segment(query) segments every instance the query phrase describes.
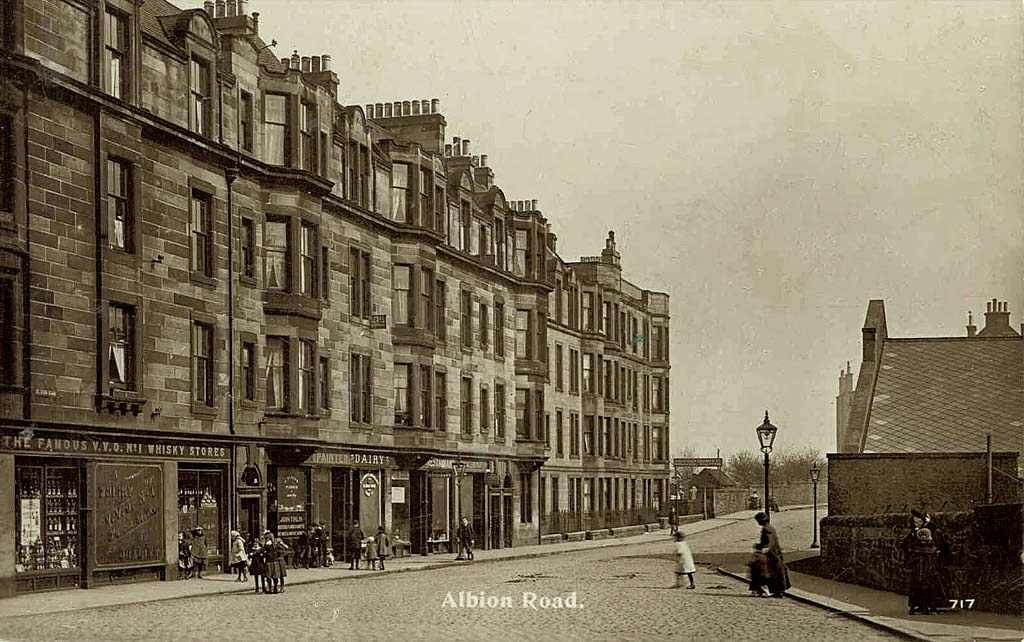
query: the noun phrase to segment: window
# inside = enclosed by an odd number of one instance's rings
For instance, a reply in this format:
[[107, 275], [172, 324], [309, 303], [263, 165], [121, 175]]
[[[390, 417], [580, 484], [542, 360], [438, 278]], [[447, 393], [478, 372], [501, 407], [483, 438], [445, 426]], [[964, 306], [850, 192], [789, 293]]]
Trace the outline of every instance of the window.
[[349, 255], [350, 289], [350, 312], [352, 316], [359, 318], [369, 318], [371, 309], [370, 270], [371, 272], [370, 254], [357, 248], [350, 248]]
[[410, 283], [411, 270], [410, 266], [402, 265], [395, 265], [393, 268], [393, 286], [394, 292], [392, 302], [392, 307], [393, 321], [395, 325], [400, 325], [411, 324], [410, 307], [412, 297], [411, 282]]
[[532, 350], [529, 339], [530, 337], [530, 314], [528, 310], [516, 310], [516, 333], [515, 356], [518, 359], [525, 359], [532, 358]]
[[495, 423], [496, 437], [504, 440], [506, 432], [506, 389], [504, 384], [498, 383], [495, 386]]
[[418, 403], [419, 413], [419, 424], [426, 428], [432, 427], [432, 406], [433, 402], [432, 389], [433, 371], [431, 366], [423, 365], [420, 368], [420, 391]]
[[480, 345], [482, 350], [487, 350], [489, 341], [489, 316], [488, 305], [481, 303], [479, 310], [479, 329]]
[[558, 475], [551, 476], [551, 511], [557, 514], [560, 510], [560, 496], [559, 481], [560, 479]]
[[286, 95], [272, 94], [266, 94], [264, 109], [264, 134], [265, 140], [264, 151], [266, 163], [277, 165], [289, 165], [290, 158], [288, 142], [288, 99]]
[[578, 287], [572, 285], [567, 288], [568, 294], [568, 325], [572, 328], [579, 329], [579, 294]]
[[602, 332], [609, 338], [613, 337], [613, 325], [612, 304], [608, 300], [603, 302]]
[[435, 333], [437, 338], [442, 339], [446, 339], [446, 286], [445, 282], [438, 280], [436, 283], [436, 290], [434, 299], [435, 307], [434, 321], [435, 325]]
[[300, 248], [300, 294], [307, 296], [317, 296], [316, 288], [318, 284], [318, 280], [316, 272], [318, 259], [319, 245], [317, 239], [317, 227], [303, 223], [301, 227]]
[[655, 411], [659, 411], [663, 410], [662, 402], [661, 377], [657, 376], [651, 377], [653, 408]]
[[129, 74], [126, 68], [128, 64], [128, 22], [126, 17], [108, 9], [105, 14], [104, 35], [104, 49], [105, 91], [115, 98], [124, 99], [128, 97], [129, 89]]
[[132, 229], [131, 197], [130, 190], [131, 169], [129, 164], [121, 160], [109, 158], [106, 165], [107, 175], [107, 188], [106, 192], [107, 202], [107, 225], [108, 247], [131, 253]]
[[569, 439], [570, 445], [570, 457], [578, 457], [580, 454], [579, 415], [576, 413], [570, 413]]
[[419, 318], [422, 319], [424, 328], [428, 331], [433, 332], [434, 328], [434, 274], [433, 270], [425, 268], [421, 268], [420, 273], [421, 274], [420, 299], [421, 305], [419, 314]]
[[302, 165], [301, 169], [314, 173], [318, 172], [317, 135], [317, 110], [316, 105], [302, 102], [300, 113], [300, 147], [299, 154]]
[[114, 390], [136, 390], [136, 384], [134, 375], [136, 354], [134, 335], [135, 321], [133, 308], [129, 306], [111, 303], [108, 307], [108, 375], [109, 392], [112, 394]]
[[241, 220], [241, 241], [242, 267], [242, 276], [253, 279], [255, 279], [256, 261], [256, 245], [255, 224], [253, 219], [243, 217]]
[[329, 360], [325, 357], [321, 357], [319, 361], [319, 370], [317, 375], [319, 387], [319, 399], [321, 412], [329, 411], [331, 404], [330, 367]]
[[579, 393], [579, 351], [570, 348], [569, 353], [569, 363], [570, 375], [569, 379], [570, 393]]
[[600, 454], [607, 456], [613, 455], [611, 439], [612, 434], [611, 429], [611, 417], [601, 417], [601, 431]]
[[663, 458], [661, 432], [661, 427], [656, 426], [652, 428], [652, 456], [655, 461], [659, 461]]
[[350, 422], [372, 424], [372, 383], [371, 360], [369, 356], [360, 354], [352, 354], [350, 358]]
[[214, 405], [214, 378], [212, 357], [213, 353], [213, 329], [211, 325], [199, 322], [193, 322], [192, 361], [193, 398], [195, 402], [209, 406]]
[[15, 199], [14, 188], [16, 161], [13, 118], [7, 114], [0, 113], [0, 211], [13, 212]]
[[329, 299], [330, 289], [330, 257], [329, 248], [325, 245], [321, 246], [319, 271], [320, 269], [319, 293], [321, 298], [325, 300]]
[[251, 152], [253, 148], [253, 123], [254, 119], [253, 98], [252, 94], [245, 91], [240, 91], [239, 120], [239, 143], [241, 148], [245, 151]]
[[463, 436], [472, 434], [472, 378], [468, 377], [462, 377], [461, 382], [461, 393], [460, 397], [461, 415], [461, 428]]
[[462, 200], [461, 203], [460, 217], [461, 229], [461, 249], [469, 254], [472, 248], [471, 239], [472, 207], [469, 201]]
[[242, 342], [241, 347], [241, 364], [242, 384], [243, 388], [242, 393], [243, 399], [247, 401], [254, 401], [256, 397], [256, 365], [255, 344], [252, 342]]
[[268, 219], [265, 225], [264, 242], [264, 276], [265, 288], [273, 290], [287, 290], [289, 285], [290, 245], [288, 241], [288, 225], [285, 221], [273, 220]]
[[409, 166], [401, 163], [395, 163], [392, 167], [391, 185], [392, 187], [392, 201], [391, 220], [406, 222], [408, 215], [408, 207], [407, 198], [408, 192]]
[[480, 429], [481, 433], [485, 433], [489, 431], [490, 423], [490, 400], [487, 387], [486, 385], [481, 385], [480, 390]]
[[584, 392], [595, 393], [594, 360], [594, 355], [588, 353], [583, 355], [583, 388]]
[[583, 295], [583, 329], [593, 331], [594, 329], [594, 317], [593, 313], [594, 299], [594, 294], [591, 292], [585, 292]]
[[472, 323], [472, 300], [470, 291], [462, 290], [461, 295], [461, 339], [463, 347], [471, 349], [473, 345], [472, 336], [473, 336]]
[[[545, 415], [544, 410], [544, 395], [543, 390], [535, 390], [533, 396], [534, 401], [532, 407], [534, 413], [534, 417], [532, 426], [534, 431], [538, 431], [545, 427], [545, 441], [549, 443], [549, 436], [544, 419]], [[537, 434], [532, 437], [539, 437]]]
[[504, 356], [505, 352], [504, 343], [505, 308], [503, 302], [495, 302], [494, 317], [494, 351], [496, 356]]
[[563, 354], [563, 345], [556, 345], [555, 358], [555, 384], [556, 390], [561, 391], [564, 389]]
[[495, 223], [496, 266], [502, 269], [507, 270], [505, 246], [505, 239], [504, 224], [500, 217]]
[[444, 188], [440, 186], [435, 186], [434, 193], [434, 230], [443, 236], [446, 231], [445, 213], [447, 209]]
[[420, 224], [424, 227], [430, 227], [433, 221], [431, 208], [432, 198], [431, 192], [432, 188], [431, 171], [427, 169], [420, 169], [419, 193], [420, 195]]
[[522, 473], [520, 482], [521, 490], [521, 523], [532, 523], [533, 502], [532, 501], [532, 473]]
[[300, 340], [298, 356], [298, 391], [299, 411], [303, 414], [312, 414], [315, 407], [315, 369], [316, 365], [315, 356], [315, 346], [312, 341]]
[[289, 359], [287, 338], [281, 337], [268, 337], [266, 349], [267, 353], [266, 378], [267, 395], [266, 406], [269, 409], [284, 411], [288, 410], [289, 384]]
[[210, 118], [212, 103], [210, 92], [211, 87], [209, 66], [207, 62], [192, 56], [190, 68], [190, 89], [192, 104], [192, 131], [203, 136], [210, 136]]
[[587, 455], [594, 455], [595, 431], [595, 417], [589, 415], [584, 417], [583, 430], [583, 453]]
[[394, 401], [395, 413], [394, 420], [396, 425], [411, 426], [412, 422], [411, 407], [412, 409], [412, 387], [411, 383], [412, 369], [408, 364], [395, 364], [394, 369]]
[[643, 409], [646, 411], [650, 410], [651, 393], [650, 380], [650, 375], [645, 374], [643, 377]]
[[564, 433], [563, 422], [564, 418], [562, 410], [556, 410], [556, 455], [560, 457], [564, 455]]
[[526, 230], [515, 230], [514, 263], [514, 274], [521, 277], [526, 275], [527, 249], [527, 240], [528, 236]]
[[531, 418], [532, 397], [529, 389], [516, 388], [516, 438], [519, 440], [529, 440], [531, 437], [531, 428], [530, 424]]
[[442, 371], [435, 372], [435, 384], [434, 388], [435, 402], [435, 406], [437, 421], [437, 428], [440, 430], [446, 430], [447, 409], [446, 382], [446, 374]]
[[212, 252], [212, 235], [211, 202], [210, 196], [197, 190], [192, 190], [191, 205], [191, 231], [192, 243], [191, 247], [192, 267], [193, 272], [209, 277], [213, 277]]

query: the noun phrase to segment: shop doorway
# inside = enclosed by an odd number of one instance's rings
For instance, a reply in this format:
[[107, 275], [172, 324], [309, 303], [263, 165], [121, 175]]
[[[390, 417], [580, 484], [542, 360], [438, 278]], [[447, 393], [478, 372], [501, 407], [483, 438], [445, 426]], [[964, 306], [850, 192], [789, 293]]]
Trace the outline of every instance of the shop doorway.
[[359, 489], [355, 471], [347, 468], [333, 468], [331, 472], [331, 489], [332, 515], [331, 538], [332, 546], [336, 559], [340, 561], [349, 559], [349, 553], [348, 534], [354, 521], [359, 520]]
[[490, 504], [488, 513], [490, 526], [488, 541], [488, 548], [495, 549], [502, 547], [501, 524], [501, 494], [492, 494], [490, 497]]
[[252, 541], [260, 535], [261, 520], [260, 499], [259, 495], [251, 497], [241, 497], [239, 501], [239, 509], [238, 526], [244, 541], [248, 543]]

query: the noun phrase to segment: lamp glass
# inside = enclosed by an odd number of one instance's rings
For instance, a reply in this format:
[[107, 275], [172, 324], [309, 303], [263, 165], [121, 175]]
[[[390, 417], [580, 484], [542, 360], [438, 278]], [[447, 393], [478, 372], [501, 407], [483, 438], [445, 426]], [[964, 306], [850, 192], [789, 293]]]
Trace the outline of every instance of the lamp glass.
[[766, 410], [764, 422], [756, 428], [757, 435], [763, 452], [770, 452], [778, 429], [770, 423], [767, 412]]
[[815, 463], [810, 470], [810, 474], [812, 482], [816, 482], [819, 480], [820, 470]]

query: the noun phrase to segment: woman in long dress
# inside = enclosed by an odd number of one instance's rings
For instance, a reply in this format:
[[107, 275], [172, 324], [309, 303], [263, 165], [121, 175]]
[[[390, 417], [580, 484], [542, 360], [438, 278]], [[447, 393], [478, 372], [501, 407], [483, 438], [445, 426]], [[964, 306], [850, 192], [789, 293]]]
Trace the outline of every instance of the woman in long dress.
[[941, 597], [937, 569], [937, 557], [938, 551], [929, 518], [914, 509], [911, 520], [911, 530], [904, 539], [901, 546], [906, 563], [908, 582], [908, 612], [912, 615], [919, 612], [923, 614], [934, 613]]
[[764, 555], [763, 566], [756, 587], [752, 577], [751, 590], [763, 596], [762, 586], [767, 588], [772, 597], [782, 598], [786, 590], [791, 587], [786, 566], [784, 560], [780, 541], [776, 530], [768, 521], [767, 515], [762, 512], [755, 515], [755, 519], [761, 527], [760, 541], [754, 547]]

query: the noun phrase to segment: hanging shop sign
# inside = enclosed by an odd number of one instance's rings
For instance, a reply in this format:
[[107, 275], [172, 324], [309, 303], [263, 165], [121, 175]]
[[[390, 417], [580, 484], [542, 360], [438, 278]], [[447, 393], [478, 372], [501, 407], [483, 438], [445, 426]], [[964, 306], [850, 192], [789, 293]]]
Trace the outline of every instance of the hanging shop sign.
[[137, 439], [127, 436], [95, 436], [76, 433], [71, 437], [66, 433], [47, 431], [24, 430], [14, 434], [0, 434], [0, 452], [78, 456], [152, 458], [228, 462], [230, 458], [230, 447], [193, 441], [174, 441], [160, 442]]
[[367, 473], [362, 476], [360, 484], [364, 494], [366, 497], [370, 497], [375, 493], [379, 486], [379, 482], [376, 475], [372, 473]]
[[428, 471], [435, 470], [452, 471], [455, 463], [461, 463], [464, 467], [464, 473], [482, 473], [488, 471], [488, 462], [477, 460], [459, 460], [451, 458], [430, 458], [421, 468]]
[[164, 558], [163, 499], [163, 482], [162, 467], [154, 464], [97, 463], [95, 471], [96, 523], [95, 546], [96, 564], [100, 567], [127, 567], [162, 563]]
[[320, 450], [314, 453], [306, 463], [317, 465], [327, 465], [344, 466], [358, 468], [390, 468], [395, 466], [394, 458], [390, 455], [378, 453], [372, 453], [348, 451]]

